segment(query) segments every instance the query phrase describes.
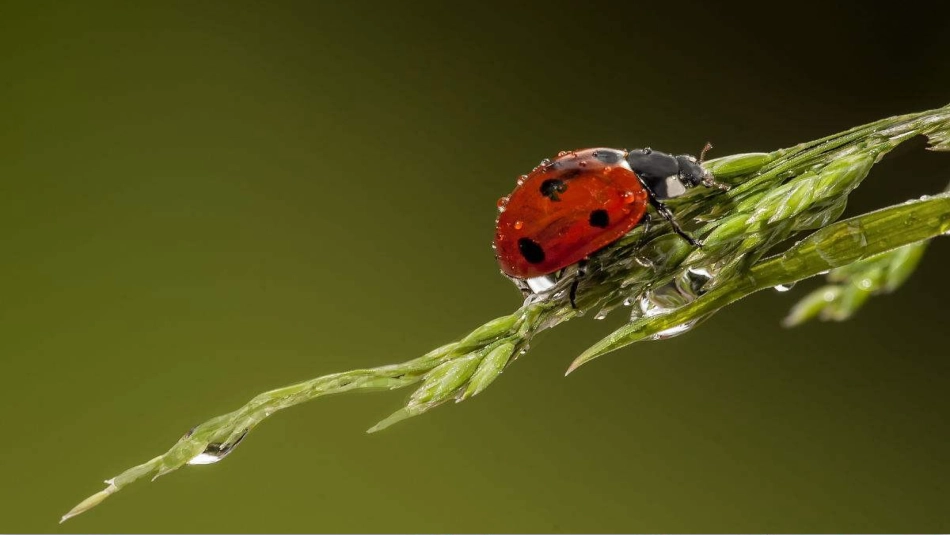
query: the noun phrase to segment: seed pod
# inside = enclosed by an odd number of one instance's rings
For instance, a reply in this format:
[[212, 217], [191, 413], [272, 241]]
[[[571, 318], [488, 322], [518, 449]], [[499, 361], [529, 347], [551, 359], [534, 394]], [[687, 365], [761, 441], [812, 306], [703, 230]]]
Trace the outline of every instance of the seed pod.
[[460, 400], [476, 395], [482, 391], [498, 377], [504, 369], [515, 349], [515, 344], [510, 342], [506, 342], [497, 346], [485, 356], [472, 376]]
[[463, 351], [485, 346], [487, 342], [506, 334], [512, 330], [517, 324], [520, 318], [519, 314], [513, 314], [494, 319], [477, 328], [458, 343], [455, 349], [457, 351]]
[[431, 402], [440, 402], [447, 399], [472, 376], [482, 359], [482, 354], [476, 353], [453, 359], [438, 366], [425, 376], [424, 383], [412, 396], [409, 402], [410, 406], [419, 405]]
[[744, 153], [710, 160], [704, 163], [703, 167], [708, 170], [719, 180], [752, 173], [757, 171], [775, 158], [774, 154], [766, 153]]

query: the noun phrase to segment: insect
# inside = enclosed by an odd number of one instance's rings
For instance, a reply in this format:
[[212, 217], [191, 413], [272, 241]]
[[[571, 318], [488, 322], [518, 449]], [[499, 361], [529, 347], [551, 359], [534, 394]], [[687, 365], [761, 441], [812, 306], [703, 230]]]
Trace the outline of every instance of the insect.
[[[584, 261], [592, 254], [622, 237], [643, 221], [649, 221], [648, 205], [669, 222], [674, 231], [693, 246], [702, 245], [683, 230], [663, 201], [683, 195], [687, 190], [698, 185], [726, 190], [728, 186], [715, 181], [711, 173], [702, 167], [703, 157], [711, 145], [707, 144], [698, 159], [688, 155], [675, 156], [647, 148], [629, 151], [606, 148], [594, 148], [560, 153], [555, 159], [542, 161], [530, 174], [521, 177], [516, 188], [509, 196], [499, 199], [499, 210], [493, 247], [502, 272], [516, 281], [523, 290], [535, 292], [555, 284], [553, 275], [568, 267]], [[576, 278], [570, 294], [573, 305], [577, 282]]]

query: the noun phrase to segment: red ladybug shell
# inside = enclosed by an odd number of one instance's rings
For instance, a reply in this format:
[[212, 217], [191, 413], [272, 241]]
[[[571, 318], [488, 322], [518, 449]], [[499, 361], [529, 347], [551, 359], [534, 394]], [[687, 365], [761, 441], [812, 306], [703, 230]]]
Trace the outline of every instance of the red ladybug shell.
[[598, 148], [562, 153], [553, 161], [543, 162], [521, 181], [509, 197], [500, 199], [494, 246], [502, 272], [510, 276], [524, 279], [549, 274], [580, 261], [626, 234], [641, 221], [647, 209], [648, 195], [638, 177], [627, 165], [624, 152], [613, 149]]

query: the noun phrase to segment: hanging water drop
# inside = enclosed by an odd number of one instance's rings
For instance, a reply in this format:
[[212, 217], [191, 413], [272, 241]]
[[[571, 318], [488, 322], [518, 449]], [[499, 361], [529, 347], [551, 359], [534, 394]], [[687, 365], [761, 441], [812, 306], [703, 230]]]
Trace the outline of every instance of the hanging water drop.
[[778, 292], [787, 292], [793, 289], [795, 285], [794, 281], [792, 283], [776, 285], [773, 289], [777, 291]]
[[689, 331], [698, 323], [699, 319], [694, 319], [673, 327], [661, 331], [647, 338], [654, 341], [668, 339], [683, 334]]
[[248, 430], [245, 430], [232, 444], [228, 445], [217, 443], [212, 443], [207, 446], [203, 452], [197, 455], [186, 463], [190, 465], [200, 465], [213, 464], [219, 462], [231, 453], [243, 440], [247, 436]]

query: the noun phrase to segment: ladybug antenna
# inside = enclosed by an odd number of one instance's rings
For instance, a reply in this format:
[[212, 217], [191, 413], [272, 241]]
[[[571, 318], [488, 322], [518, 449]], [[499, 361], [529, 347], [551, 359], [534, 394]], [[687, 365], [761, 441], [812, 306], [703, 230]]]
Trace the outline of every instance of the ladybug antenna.
[[[727, 184], [721, 183], [716, 181], [712, 173], [703, 167], [703, 175], [702, 184], [707, 187], [714, 188], [724, 191], [728, 191], [731, 187]], [[700, 154], [699, 162], [700, 166], [704, 161], [706, 154], [714, 146], [709, 142], [707, 141]]]
[[699, 163], [702, 164], [705, 158], [706, 152], [713, 148], [713, 145], [709, 142], [707, 141], [700, 154]]

